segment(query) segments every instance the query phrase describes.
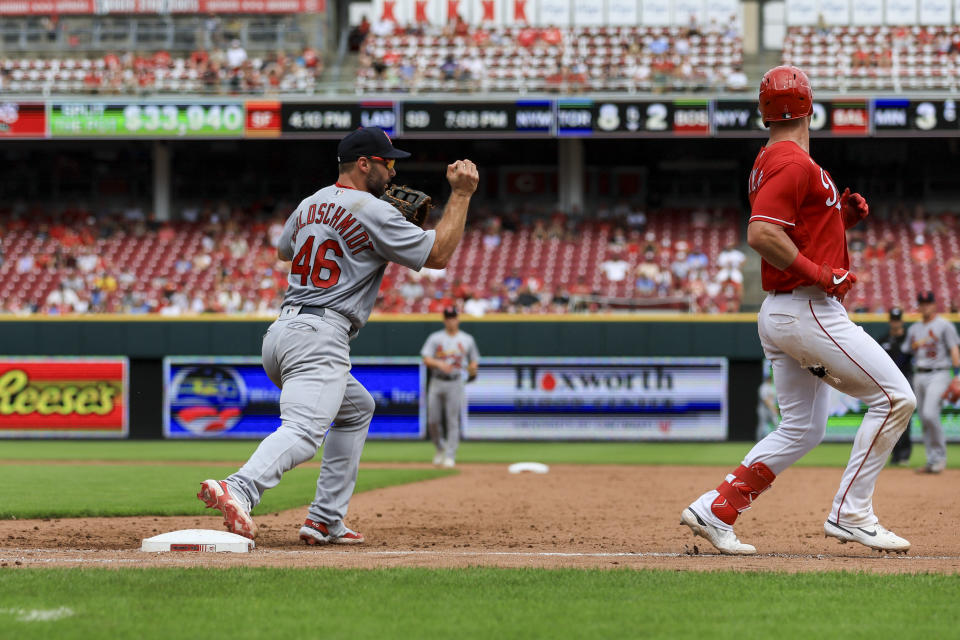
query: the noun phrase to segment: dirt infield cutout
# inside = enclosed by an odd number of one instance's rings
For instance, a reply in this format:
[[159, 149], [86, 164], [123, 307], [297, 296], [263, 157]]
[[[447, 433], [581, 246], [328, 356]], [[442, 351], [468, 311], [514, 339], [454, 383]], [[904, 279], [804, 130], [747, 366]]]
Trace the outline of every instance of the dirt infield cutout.
[[679, 512], [704, 489], [717, 484], [729, 468], [554, 465], [548, 474], [508, 474], [506, 464], [463, 465], [455, 476], [361, 493], [353, 499], [347, 524], [365, 534], [369, 543], [357, 548], [325, 547], [308, 549], [298, 544], [297, 532], [306, 508], [256, 516], [260, 531], [255, 551], [245, 555], [188, 552], [140, 553], [141, 539], [176, 529], [221, 527], [219, 517], [138, 517], [0, 521], [0, 567], [100, 566], [109, 567], [182, 566], [248, 566], [369, 568], [402, 566], [435, 567], [499, 566], [504, 567], [653, 568], [687, 570], [865, 571], [887, 573], [960, 573], [960, 495], [956, 490], [960, 472], [952, 469], [938, 476], [918, 475], [909, 469], [884, 469], [877, 487], [874, 506], [883, 524], [913, 542], [909, 555], [895, 557], [823, 537], [822, 525], [841, 474], [840, 468], [799, 468], [786, 471], [738, 522], [738, 537], [758, 547], [757, 557], [723, 557], [679, 524]]

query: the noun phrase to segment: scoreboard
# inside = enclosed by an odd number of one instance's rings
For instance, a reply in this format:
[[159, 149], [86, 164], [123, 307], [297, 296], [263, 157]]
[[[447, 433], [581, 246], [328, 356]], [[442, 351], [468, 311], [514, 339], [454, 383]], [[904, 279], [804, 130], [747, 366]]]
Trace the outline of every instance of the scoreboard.
[[[632, 99], [617, 97], [609, 99], [589, 98], [552, 98], [504, 101], [448, 100], [360, 100], [352, 102], [241, 100], [133, 100], [117, 98], [106, 101], [54, 99], [47, 101], [0, 101], [0, 138], [108, 139], [129, 138], [171, 139], [262, 138], [338, 138], [359, 127], [379, 126], [392, 135], [417, 138], [636, 137], [749, 137], [766, 135], [754, 100], [720, 98]], [[815, 101], [811, 123], [812, 135], [849, 136], [960, 136], [957, 100], [950, 98], [868, 98], [844, 97]]]

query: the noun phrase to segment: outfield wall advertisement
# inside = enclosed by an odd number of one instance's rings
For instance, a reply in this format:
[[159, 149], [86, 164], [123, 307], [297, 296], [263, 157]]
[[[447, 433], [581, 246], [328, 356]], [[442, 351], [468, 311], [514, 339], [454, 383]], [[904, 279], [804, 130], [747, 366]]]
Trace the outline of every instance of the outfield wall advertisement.
[[[164, 359], [164, 437], [181, 439], [262, 438], [276, 430], [280, 423], [280, 391], [267, 376], [262, 367], [260, 358], [250, 357], [217, 358], [209, 357], [169, 357]], [[376, 406], [368, 437], [372, 439], [422, 439], [425, 422], [420, 400], [423, 395], [424, 377], [419, 358], [357, 358], [352, 359], [352, 374], [373, 396]]]
[[128, 361], [126, 357], [99, 358], [68, 358], [39, 357], [35, 358], [0, 358], [0, 437], [11, 438], [125, 438], [128, 431]]
[[503, 440], [725, 440], [728, 428], [727, 359], [721, 358], [484, 358], [481, 363], [477, 380], [467, 385], [467, 420], [464, 430], [464, 439]]
[[[830, 388], [830, 411], [824, 441], [833, 441], [852, 442], [867, 410], [867, 406], [857, 399]], [[941, 421], [948, 442], [960, 442], [960, 404], [955, 405], [945, 404], [941, 411]], [[922, 442], [923, 436], [923, 429], [919, 418], [919, 414], [915, 412], [911, 420], [911, 439], [916, 442]]]

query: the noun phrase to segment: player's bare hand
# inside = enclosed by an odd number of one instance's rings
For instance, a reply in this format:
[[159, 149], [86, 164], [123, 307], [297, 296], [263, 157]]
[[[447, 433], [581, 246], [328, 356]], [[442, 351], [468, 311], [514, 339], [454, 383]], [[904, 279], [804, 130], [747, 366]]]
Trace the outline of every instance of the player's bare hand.
[[846, 228], [851, 228], [857, 224], [869, 215], [869, 207], [864, 197], [858, 193], [852, 193], [847, 187], [840, 197], [841, 210], [844, 222]]
[[448, 375], [452, 373], [454, 368], [452, 364], [448, 362], [443, 362], [439, 364], [439, 368], [443, 373]]
[[857, 281], [856, 275], [852, 272], [846, 269], [840, 268], [831, 268], [828, 264], [823, 264], [820, 269], [816, 285], [830, 295], [842, 300], [852, 287]]
[[462, 159], [448, 165], [447, 169], [446, 176], [454, 192], [460, 195], [470, 196], [474, 193], [478, 185], [479, 177], [476, 165], [468, 159]]

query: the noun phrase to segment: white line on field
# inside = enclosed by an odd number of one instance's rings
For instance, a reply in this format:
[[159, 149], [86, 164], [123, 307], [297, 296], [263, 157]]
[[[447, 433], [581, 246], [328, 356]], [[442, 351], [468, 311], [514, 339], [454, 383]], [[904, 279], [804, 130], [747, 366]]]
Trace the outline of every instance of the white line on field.
[[[437, 557], [504, 557], [537, 558], [557, 557], [562, 558], [639, 558], [724, 557], [718, 553], [695, 554], [672, 552], [592, 552], [482, 551], [423, 550], [373, 550], [365, 551], [356, 549], [344, 550], [325, 549], [321, 550], [260, 549], [250, 552], [255, 555], [282, 555], [299, 556], [336, 555], [390, 557], [418, 556]], [[141, 558], [99, 558], [87, 557], [29, 558], [28, 555], [37, 555], [71, 553], [84, 553], [84, 549], [0, 549], [0, 553], [25, 555], [0, 556], [1, 562], [21, 561], [50, 563], [59, 562], [84, 563], [138, 563]], [[749, 558], [769, 558], [807, 560], [828, 560], [845, 558], [858, 559], [889, 559], [901, 561], [915, 560], [958, 561], [960, 556], [927, 556], [882, 554], [868, 555], [793, 554], [770, 553], [744, 557]], [[135, 550], [119, 550], [113, 551], [95, 550], [96, 554], [113, 553], [141, 553]], [[243, 554], [222, 554], [226, 557]]]

